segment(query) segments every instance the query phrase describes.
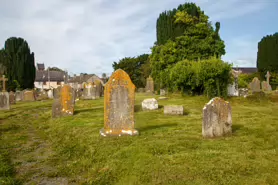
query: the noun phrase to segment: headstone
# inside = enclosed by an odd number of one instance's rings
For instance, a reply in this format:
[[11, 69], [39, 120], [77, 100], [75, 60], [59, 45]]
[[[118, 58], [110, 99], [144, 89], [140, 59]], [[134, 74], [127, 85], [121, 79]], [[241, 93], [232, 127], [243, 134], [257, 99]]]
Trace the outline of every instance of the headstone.
[[16, 101], [22, 101], [23, 99], [23, 92], [21, 91], [16, 91], [15, 95]]
[[69, 85], [66, 84], [61, 87], [56, 89], [57, 93], [57, 98], [54, 99], [54, 102], [52, 106], [52, 117], [54, 118], [66, 116], [71, 116], [74, 114], [75, 96], [75, 92], [73, 88]]
[[53, 89], [53, 95], [54, 99], [55, 99], [59, 98], [60, 90], [61, 90], [61, 86], [56, 87], [58, 88]]
[[24, 91], [23, 92], [23, 101], [35, 101], [35, 97], [34, 92], [33, 90], [26, 90]]
[[1, 80], [3, 84], [2, 85], [2, 92], [0, 92], [0, 110], [8, 110], [10, 109], [9, 94], [6, 90], [5, 82], [9, 80], [6, 77], [5, 79], [5, 75], [3, 75], [1, 79], [0, 77], [0, 81]]
[[53, 99], [53, 90], [51, 89], [47, 91], [47, 95], [49, 99]]
[[202, 133], [203, 137], [208, 138], [223, 136], [227, 135], [232, 133], [232, 120], [231, 107], [229, 102], [227, 102], [220, 98], [216, 97], [211, 100], [204, 106], [203, 111], [203, 116]]
[[143, 100], [142, 105], [142, 109], [145, 110], [154, 110], [158, 109], [158, 103], [156, 99], [154, 98], [149, 98], [151, 99], [147, 99]]
[[242, 72], [241, 70], [237, 71], [233, 69], [232, 70], [232, 75], [234, 79], [234, 80], [233, 84], [229, 84], [228, 87], [228, 95], [231, 96], [239, 96], [238, 82], [238, 78], [239, 76]]
[[269, 79], [271, 76], [268, 70], [267, 73], [265, 76], [267, 80], [268, 81], [263, 81], [261, 84], [263, 92], [264, 91], [272, 91], [272, 88], [270, 84], [269, 83]]
[[92, 83], [94, 84], [94, 88], [96, 88], [95, 91], [95, 99], [99, 99], [101, 97], [102, 91], [102, 85], [100, 80], [96, 80]]
[[10, 91], [9, 96], [9, 100], [10, 104], [16, 104], [15, 93], [12, 91]]
[[9, 97], [9, 93], [7, 92], [0, 92], [0, 110], [9, 110], [10, 108]]
[[168, 106], [164, 106], [164, 114], [177, 115], [183, 115], [184, 111], [184, 110], [183, 106], [175, 105], [166, 105]]
[[250, 88], [252, 92], [260, 92], [261, 90], [260, 84], [261, 86], [260, 81], [257, 77], [254, 77], [254, 78], [250, 84], [249, 85]]
[[109, 79], [105, 86], [104, 99], [104, 128], [99, 131], [102, 136], [112, 136], [133, 135], [138, 135], [138, 131], [134, 129], [134, 112], [135, 90], [135, 86], [132, 82], [129, 76], [124, 70], [118, 69], [112, 75]]
[[152, 77], [150, 75], [147, 79], [146, 83], [146, 87], [145, 88], [146, 92], [151, 93], [155, 92], [154, 91], [154, 82]]
[[84, 83], [83, 86], [84, 88], [83, 89], [82, 98], [86, 100], [90, 99], [94, 99], [95, 95], [96, 88], [95, 88], [93, 83], [89, 82], [90, 83]]
[[48, 95], [46, 91], [45, 90], [41, 90], [43, 91], [37, 92], [36, 99], [38, 101], [44, 100], [48, 99]]
[[137, 92], [140, 93], [141, 93], [145, 92], [145, 88], [138, 88]]
[[246, 97], [248, 94], [248, 88], [239, 88], [239, 96], [244, 97]]
[[166, 94], [166, 90], [164, 89], [160, 89], [160, 96], [165, 96]]

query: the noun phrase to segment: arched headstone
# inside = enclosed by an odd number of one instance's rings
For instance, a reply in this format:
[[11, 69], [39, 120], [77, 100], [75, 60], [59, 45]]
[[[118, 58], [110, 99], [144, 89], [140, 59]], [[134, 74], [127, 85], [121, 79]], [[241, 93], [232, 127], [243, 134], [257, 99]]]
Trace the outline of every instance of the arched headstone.
[[105, 86], [104, 99], [104, 128], [99, 132], [103, 136], [111, 136], [134, 135], [138, 135], [138, 131], [134, 129], [134, 112], [135, 90], [135, 86], [132, 82], [129, 76], [125, 71], [119, 69], [114, 72]]

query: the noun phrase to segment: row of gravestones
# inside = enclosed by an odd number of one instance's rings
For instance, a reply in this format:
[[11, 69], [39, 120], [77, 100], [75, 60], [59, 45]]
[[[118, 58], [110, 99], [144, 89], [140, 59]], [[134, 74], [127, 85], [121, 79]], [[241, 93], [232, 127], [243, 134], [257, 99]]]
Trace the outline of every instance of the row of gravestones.
[[[134, 114], [135, 91], [135, 87], [127, 73], [120, 69], [119, 69], [114, 72], [105, 86], [104, 95], [104, 128], [100, 130], [100, 135], [105, 136], [139, 135], [138, 131], [135, 129]], [[214, 98], [203, 108], [203, 127], [202, 132], [204, 137], [212, 137], [223, 136], [231, 133], [232, 129], [231, 108], [229, 103], [219, 98]], [[74, 115], [75, 98], [75, 91], [68, 85], [63, 85], [58, 92], [58, 98], [55, 98], [52, 108], [52, 117], [54, 118]], [[159, 105], [155, 105], [156, 109]], [[173, 109], [169, 110], [166, 111], [173, 111]]]
[[[14, 93], [13, 91], [7, 92], [5, 89], [5, 81], [8, 81], [7, 80], [3, 75], [3, 78], [0, 78], [0, 80], [3, 80], [3, 90], [0, 94], [0, 110], [8, 110], [10, 109], [10, 105], [20, 101], [24, 101], [28, 102], [45, 100], [48, 99], [59, 98], [60, 89], [59, 88], [47, 91], [43, 90], [42, 91], [30, 90], [17, 91]], [[95, 81], [97, 82], [90, 83], [86, 83], [85, 86], [84, 90], [82, 91], [79, 89], [75, 90], [75, 95], [74, 97], [76, 101], [80, 98], [85, 99], [98, 99], [101, 97], [102, 93], [102, 86], [100, 81]]]

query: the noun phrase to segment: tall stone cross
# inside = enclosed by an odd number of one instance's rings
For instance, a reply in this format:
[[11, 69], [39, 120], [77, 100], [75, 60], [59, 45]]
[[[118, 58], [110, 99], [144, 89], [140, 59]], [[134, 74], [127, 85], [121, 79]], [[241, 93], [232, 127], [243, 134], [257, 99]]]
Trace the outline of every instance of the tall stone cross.
[[267, 84], [269, 84], [269, 80], [271, 76], [268, 70], [267, 73], [265, 76], [267, 80]]
[[1, 79], [0, 77], [0, 79], [3, 83], [3, 90], [1, 91], [5, 92], [6, 91], [5, 82], [6, 81], [8, 81], [7, 77], [6, 79], [4, 74]]

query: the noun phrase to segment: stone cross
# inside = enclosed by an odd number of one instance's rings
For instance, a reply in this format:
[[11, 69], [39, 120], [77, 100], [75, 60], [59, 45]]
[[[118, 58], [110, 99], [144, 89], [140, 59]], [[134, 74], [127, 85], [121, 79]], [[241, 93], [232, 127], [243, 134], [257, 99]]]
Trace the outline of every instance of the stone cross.
[[268, 70], [267, 73], [265, 76], [267, 80], [267, 84], [269, 84], [269, 80], [271, 76]]
[[4, 74], [1, 79], [0, 77], [0, 79], [3, 83], [3, 90], [1, 91], [5, 92], [6, 90], [5, 85], [5, 81], [8, 81], [7, 77], [6, 79]]

